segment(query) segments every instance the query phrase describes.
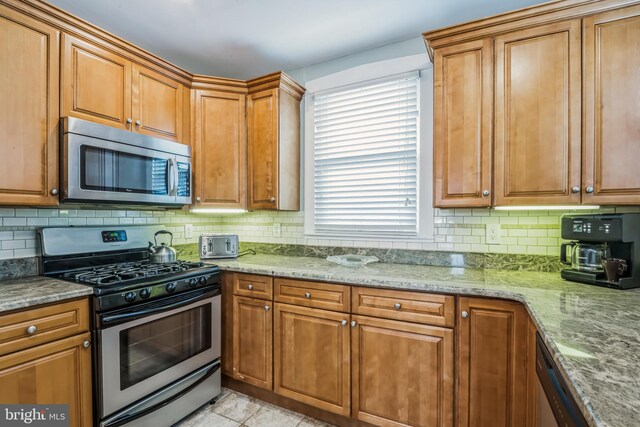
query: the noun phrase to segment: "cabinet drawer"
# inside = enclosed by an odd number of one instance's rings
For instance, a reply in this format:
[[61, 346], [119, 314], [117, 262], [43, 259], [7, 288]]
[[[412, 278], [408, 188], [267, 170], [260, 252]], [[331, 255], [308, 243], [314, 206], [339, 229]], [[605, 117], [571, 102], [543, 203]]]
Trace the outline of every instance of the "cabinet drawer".
[[268, 276], [245, 274], [236, 274], [234, 282], [234, 294], [237, 295], [255, 298], [273, 300], [273, 278]]
[[355, 287], [352, 290], [352, 302], [353, 312], [359, 314], [441, 326], [453, 327], [455, 305], [453, 296], [426, 293]]
[[12, 352], [84, 332], [89, 330], [89, 312], [87, 299], [83, 299], [26, 310], [15, 313], [0, 316], [0, 355]]
[[310, 307], [347, 312], [350, 312], [350, 286], [288, 279], [276, 278], [274, 282], [275, 286], [274, 298], [277, 302], [281, 302]]

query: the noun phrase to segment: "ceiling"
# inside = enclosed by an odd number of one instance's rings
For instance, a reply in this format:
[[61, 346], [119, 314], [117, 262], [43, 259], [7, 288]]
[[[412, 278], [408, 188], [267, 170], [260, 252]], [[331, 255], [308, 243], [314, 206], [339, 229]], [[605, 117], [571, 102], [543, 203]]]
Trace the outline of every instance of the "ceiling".
[[193, 73], [245, 79], [280, 70], [293, 70], [384, 45], [419, 37], [422, 32], [527, 6], [541, 1], [535, 0], [255, 0], [48, 0], [53, 4], [121, 37]]

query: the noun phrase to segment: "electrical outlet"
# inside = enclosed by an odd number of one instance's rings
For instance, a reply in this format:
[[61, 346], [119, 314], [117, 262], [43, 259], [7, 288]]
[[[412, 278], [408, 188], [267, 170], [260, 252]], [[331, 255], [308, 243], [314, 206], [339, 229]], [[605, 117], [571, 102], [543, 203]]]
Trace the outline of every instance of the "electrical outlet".
[[486, 224], [486, 244], [490, 245], [494, 245], [501, 244], [501, 224]]
[[185, 238], [188, 239], [193, 238], [193, 234], [194, 228], [193, 224], [185, 224], [184, 226], [184, 230]]
[[273, 223], [272, 227], [272, 231], [273, 237], [281, 237], [282, 231], [282, 227], [280, 223]]

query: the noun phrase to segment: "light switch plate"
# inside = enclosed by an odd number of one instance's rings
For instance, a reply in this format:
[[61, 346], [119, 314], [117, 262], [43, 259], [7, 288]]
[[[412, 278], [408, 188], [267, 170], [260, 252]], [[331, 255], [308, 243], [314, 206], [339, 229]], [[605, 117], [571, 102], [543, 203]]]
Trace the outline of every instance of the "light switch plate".
[[501, 224], [486, 224], [486, 244], [491, 245], [496, 245], [501, 244]]
[[193, 238], [193, 233], [194, 229], [193, 224], [185, 224], [184, 226], [184, 230], [185, 238], [188, 239]]
[[279, 223], [273, 223], [272, 227], [272, 231], [273, 237], [281, 237], [282, 229], [281, 224]]

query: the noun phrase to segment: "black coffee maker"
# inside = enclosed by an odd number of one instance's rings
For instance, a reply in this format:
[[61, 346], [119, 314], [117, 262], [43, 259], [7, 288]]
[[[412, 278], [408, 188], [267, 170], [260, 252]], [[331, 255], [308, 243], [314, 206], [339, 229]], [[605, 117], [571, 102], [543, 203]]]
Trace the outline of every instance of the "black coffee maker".
[[[561, 262], [572, 266], [561, 271], [561, 277], [567, 280], [622, 289], [627, 289], [640, 287], [640, 265], [636, 265], [640, 260], [640, 213], [622, 213], [620, 214], [576, 214], [564, 215], [561, 219], [561, 237], [572, 242], [561, 244]], [[571, 251], [570, 259], [566, 256], [570, 247]]]

